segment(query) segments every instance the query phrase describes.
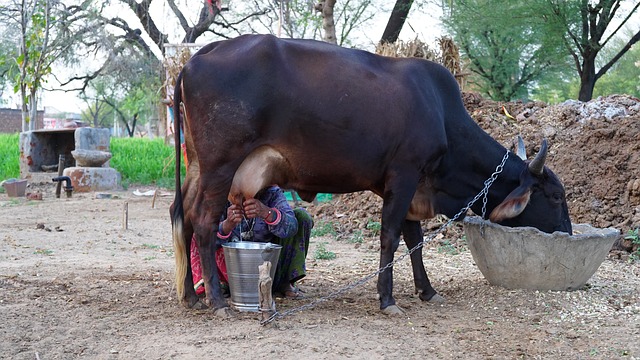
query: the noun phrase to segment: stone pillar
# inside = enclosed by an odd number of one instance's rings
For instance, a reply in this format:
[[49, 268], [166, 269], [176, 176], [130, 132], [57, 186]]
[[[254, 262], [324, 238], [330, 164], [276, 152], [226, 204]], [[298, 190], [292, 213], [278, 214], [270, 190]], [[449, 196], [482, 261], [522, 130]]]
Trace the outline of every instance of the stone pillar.
[[[110, 152], [110, 130], [105, 128], [97, 128], [83, 127], [75, 129], [75, 150], [94, 150]], [[110, 167], [109, 161], [107, 161], [101, 167]]]

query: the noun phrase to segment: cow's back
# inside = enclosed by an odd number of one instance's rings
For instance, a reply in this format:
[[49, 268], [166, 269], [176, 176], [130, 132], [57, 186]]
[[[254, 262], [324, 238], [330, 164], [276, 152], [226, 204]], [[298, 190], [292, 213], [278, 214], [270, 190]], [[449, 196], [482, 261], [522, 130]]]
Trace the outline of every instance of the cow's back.
[[184, 101], [188, 104], [188, 117], [191, 136], [197, 137], [197, 153], [217, 151], [231, 163], [236, 158], [243, 159], [256, 149], [267, 146], [283, 156], [283, 169], [290, 172], [284, 180], [292, 187], [310, 191], [343, 192], [380, 188], [389, 165], [405, 163], [409, 166], [427, 167], [446, 145], [444, 110], [450, 101], [460, 101], [457, 86], [446, 69], [424, 60], [388, 58], [357, 50], [343, 48], [321, 42], [305, 40], [283, 40], [267, 35], [250, 35], [208, 45], [196, 54], [185, 67], [183, 74]]

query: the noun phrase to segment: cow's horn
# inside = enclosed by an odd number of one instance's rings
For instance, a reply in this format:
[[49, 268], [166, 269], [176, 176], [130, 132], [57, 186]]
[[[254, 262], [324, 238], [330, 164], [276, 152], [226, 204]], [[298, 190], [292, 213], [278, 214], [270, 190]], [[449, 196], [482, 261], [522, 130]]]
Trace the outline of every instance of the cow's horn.
[[548, 148], [546, 139], [543, 139], [541, 147], [538, 153], [535, 157], [529, 164], [529, 168], [530, 172], [538, 176], [542, 175], [545, 161], [546, 159]]
[[521, 158], [523, 160], [527, 160], [526, 150], [524, 142], [521, 136], [519, 134], [517, 137], [517, 153], [516, 151], [517, 156]]

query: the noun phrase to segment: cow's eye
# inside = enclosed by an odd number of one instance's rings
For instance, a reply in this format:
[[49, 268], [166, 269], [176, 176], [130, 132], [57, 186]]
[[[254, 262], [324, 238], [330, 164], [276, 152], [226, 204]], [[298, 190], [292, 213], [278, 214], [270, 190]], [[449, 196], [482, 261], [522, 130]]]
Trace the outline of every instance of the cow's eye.
[[560, 202], [564, 199], [563, 198], [562, 193], [558, 192], [554, 193], [553, 192], [553, 196], [552, 194], [554, 200]]

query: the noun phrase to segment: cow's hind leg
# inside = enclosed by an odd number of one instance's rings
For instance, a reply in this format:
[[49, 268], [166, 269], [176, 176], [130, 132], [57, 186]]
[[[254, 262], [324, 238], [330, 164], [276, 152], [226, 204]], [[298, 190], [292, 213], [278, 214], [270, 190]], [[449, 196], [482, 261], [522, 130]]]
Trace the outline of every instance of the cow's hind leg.
[[[439, 304], [444, 302], [444, 298], [437, 293], [430, 283], [423, 264], [422, 247], [418, 248], [410, 255], [416, 291], [419, 295], [420, 299], [432, 303]], [[402, 229], [405, 242], [408, 248], [412, 249], [420, 243], [423, 239], [423, 233], [418, 221], [405, 220]]]
[[198, 310], [203, 310], [207, 308], [206, 304], [204, 304], [196, 293], [193, 278], [193, 271], [191, 264], [190, 250], [192, 245], [192, 241], [194, 241], [194, 232], [192, 226], [188, 217], [185, 220], [185, 231], [184, 229], [186, 243], [187, 263], [187, 272], [184, 280], [185, 294], [184, 304], [186, 307]]
[[[174, 249], [176, 260], [176, 284], [180, 303], [187, 308], [202, 309], [206, 307], [199, 299], [194, 289], [193, 279], [189, 253], [193, 234], [193, 230], [191, 222], [191, 214], [193, 205], [197, 191], [197, 178], [187, 175], [181, 191], [183, 196], [182, 202], [184, 211], [184, 216], [181, 223], [176, 225], [174, 236]], [[170, 208], [171, 217], [173, 218], [176, 204], [172, 204]]]
[[231, 181], [218, 174], [212, 172], [200, 177], [200, 182], [194, 206], [199, 211], [191, 216], [194, 232], [200, 255], [202, 270], [202, 278], [204, 282], [206, 296], [205, 299], [206, 304], [213, 307], [217, 316], [227, 317], [233, 314], [229, 311], [227, 302], [222, 293], [220, 286], [218, 273], [216, 269], [215, 255], [217, 238], [216, 235], [221, 217], [226, 203]]

